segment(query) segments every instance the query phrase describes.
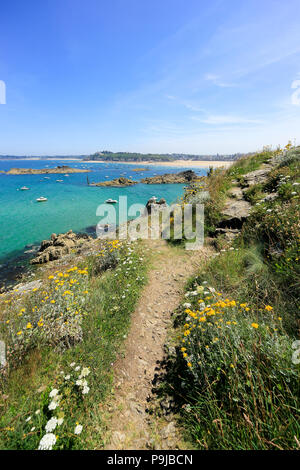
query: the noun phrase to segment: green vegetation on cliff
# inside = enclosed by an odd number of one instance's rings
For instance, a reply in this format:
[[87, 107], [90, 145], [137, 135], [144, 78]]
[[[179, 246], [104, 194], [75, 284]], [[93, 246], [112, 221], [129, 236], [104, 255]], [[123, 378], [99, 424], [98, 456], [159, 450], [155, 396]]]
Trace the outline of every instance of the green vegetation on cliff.
[[[299, 205], [300, 189], [300, 148], [292, 148], [289, 144], [284, 151], [266, 151], [240, 160], [227, 170], [215, 170], [187, 191], [184, 202], [200, 200], [203, 190], [209, 191], [210, 198], [205, 205], [205, 230], [218, 251], [203, 263], [197, 275], [190, 280], [181, 306], [176, 313], [177, 337], [177, 352], [165, 384], [168, 394], [174, 394], [180, 411], [180, 423], [197, 449], [299, 449], [300, 416], [299, 391], [299, 339], [300, 255]], [[238, 214], [239, 205], [249, 213]], [[239, 229], [231, 227], [233, 223], [240, 224]], [[236, 214], [229, 211], [234, 206]], [[244, 200], [250, 201], [249, 208]]]

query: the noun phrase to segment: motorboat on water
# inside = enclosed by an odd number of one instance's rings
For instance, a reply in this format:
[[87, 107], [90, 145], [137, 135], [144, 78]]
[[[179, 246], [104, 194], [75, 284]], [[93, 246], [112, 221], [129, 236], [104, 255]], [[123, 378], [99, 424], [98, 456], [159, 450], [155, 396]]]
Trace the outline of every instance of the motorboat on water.
[[109, 204], [114, 204], [118, 202], [117, 200], [109, 199], [108, 198], [105, 202]]
[[42, 196], [42, 197], [37, 198], [36, 201], [39, 202], [43, 202], [47, 201], [47, 198], [46, 198]]
[[19, 189], [22, 191], [29, 190], [29, 188], [25, 186], [24, 186]]
[[63, 182], [63, 180], [59, 179], [57, 180], [55, 181], [57, 182]]

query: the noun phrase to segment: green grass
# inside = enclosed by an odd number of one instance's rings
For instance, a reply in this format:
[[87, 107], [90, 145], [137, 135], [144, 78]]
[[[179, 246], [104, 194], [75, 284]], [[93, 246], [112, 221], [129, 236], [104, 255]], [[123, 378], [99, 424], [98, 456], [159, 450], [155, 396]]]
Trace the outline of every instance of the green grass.
[[[41, 436], [45, 433], [44, 428], [47, 421], [52, 415], [46, 406], [49, 402], [49, 391], [61, 383], [60, 371], [69, 372], [72, 361], [91, 370], [87, 380], [91, 391], [81, 399], [73, 392], [61, 401], [61, 409], [64, 413], [64, 430], [56, 429], [59, 437], [55, 448], [74, 449], [78, 448], [85, 449], [101, 448], [104, 429], [102, 421], [102, 407], [112, 388], [113, 378], [113, 364], [129, 329], [131, 316], [146, 278], [147, 263], [138, 242], [127, 249], [121, 250], [120, 260], [114, 269], [108, 269], [95, 277], [94, 273], [98, 272], [99, 258], [91, 257], [87, 260], [90, 274], [88, 282], [89, 293], [84, 306], [84, 314], [82, 326], [83, 338], [77, 345], [61, 352], [52, 347], [36, 347], [29, 352], [18, 367], [11, 371], [8, 378], [2, 380], [1, 395], [0, 440], [0, 449], [37, 449]], [[73, 435], [76, 421], [83, 425], [83, 430], [80, 436]], [[41, 413], [37, 418], [34, 412], [41, 408]], [[36, 427], [35, 431], [30, 432], [32, 425]], [[31, 416], [29, 423], [24, 419]]]

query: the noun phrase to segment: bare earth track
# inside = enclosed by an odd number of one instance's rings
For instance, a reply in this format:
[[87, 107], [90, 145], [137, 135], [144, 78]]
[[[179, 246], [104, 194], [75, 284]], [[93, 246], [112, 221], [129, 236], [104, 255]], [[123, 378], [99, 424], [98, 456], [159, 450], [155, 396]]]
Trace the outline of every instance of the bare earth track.
[[171, 321], [171, 314], [181, 300], [184, 286], [188, 278], [195, 272], [198, 265], [202, 263], [205, 257], [209, 256], [209, 250], [205, 247], [199, 252], [188, 251], [171, 247], [163, 240], [148, 241], [147, 245], [153, 255], [153, 265], [148, 280], [136, 309], [132, 316], [130, 331], [125, 342], [125, 356], [119, 358], [114, 365], [115, 375], [115, 397], [109, 405], [107, 424], [109, 430], [106, 439], [106, 449], [146, 449], [150, 447], [160, 449], [168, 449], [176, 447], [176, 432], [175, 423], [171, 422], [160, 423], [160, 427], [158, 432], [156, 424], [146, 411], [148, 404], [147, 399], [151, 398], [152, 383], [157, 365], [164, 358], [164, 346]]

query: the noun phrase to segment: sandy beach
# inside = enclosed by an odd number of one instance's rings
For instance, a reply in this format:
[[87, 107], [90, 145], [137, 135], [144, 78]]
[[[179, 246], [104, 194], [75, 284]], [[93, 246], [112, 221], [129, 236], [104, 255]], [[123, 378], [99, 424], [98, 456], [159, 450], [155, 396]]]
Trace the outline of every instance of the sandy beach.
[[204, 161], [182, 160], [167, 161], [165, 162], [161, 161], [157, 162], [146, 161], [140, 162], [136, 162], [114, 161], [116, 162], [109, 161], [93, 160], [91, 161], [85, 161], [85, 163], [111, 163], [126, 164], [135, 165], [136, 167], [143, 166], [148, 166], [153, 165], [158, 166], [173, 167], [184, 168], [191, 167], [195, 168], [198, 167], [202, 168], [215, 167], [228, 167], [234, 162], [230, 161]]

